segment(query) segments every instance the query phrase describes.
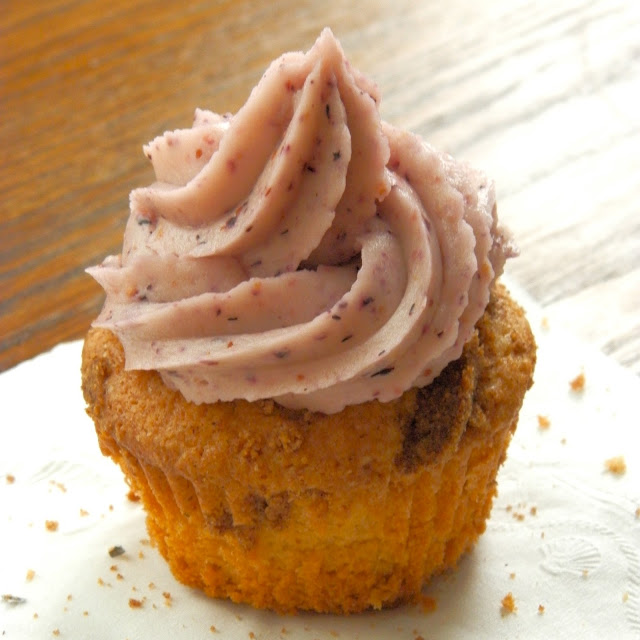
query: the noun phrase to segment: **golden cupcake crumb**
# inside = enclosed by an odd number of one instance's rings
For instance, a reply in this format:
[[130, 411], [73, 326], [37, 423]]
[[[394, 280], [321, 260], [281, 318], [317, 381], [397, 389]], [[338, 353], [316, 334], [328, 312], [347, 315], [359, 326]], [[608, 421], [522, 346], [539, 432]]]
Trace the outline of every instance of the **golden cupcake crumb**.
[[6, 480], [7, 484], [13, 484], [15, 481], [15, 476], [12, 474], [7, 474], [6, 476]]
[[547, 416], [541, 415], [537, 415], [538, 425], [541, 430], [545, 430], [549, 428], [551, 423], [549, 418]]
[[570, 386], [572, 390], [576, 392], [580, 392], [584, 390], [586, 380], [585, 376], [583, 372], [582, 372], [570, 381]]
[[614, 474], [619, 475], [623, 475], [626, 471], [626, 464], [625, 460], [623, 456], [617, 456], [605, 460], [605, 464], [606, 470]]
[[45, 527], [48, 531], [53, 532], [57, 531], [59, 526], [59, 525], [58, 521], [54, 520], [46, 520], [45, 523]]
[[130, 598], [129, 601], [129, 607], [133, 609], [135, 609], [142, 608], [143, 604], [144, 603], [140, 600], [134, 598]]
[[541, 604], [539, 604], [538, 607], [538, 612], [539, 614], [543, 614], [545, 610], [545, 607]]
[[516, 612], [517, 608], [515, 604], [515, 600], [511, 592], [506, 594], [501, 601], [501, 614], [503, 617]]
[[26, 580], [27, 582], [31, 582], [34, 579], [35, 575], [36, 575], [34, 570], [33, 569], [29, 569], [26, 574]]

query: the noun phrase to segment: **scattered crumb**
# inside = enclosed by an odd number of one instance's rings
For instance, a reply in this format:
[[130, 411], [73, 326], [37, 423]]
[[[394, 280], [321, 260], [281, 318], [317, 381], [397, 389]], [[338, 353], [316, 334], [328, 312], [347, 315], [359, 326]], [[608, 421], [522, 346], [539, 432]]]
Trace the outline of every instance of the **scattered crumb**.
[[640, 519], [640, 507], [637, 507], [635, 513], [635, 517]]
[[510, 591], [501, 601], [502, 608], [501, 610], [501, 614], [503, 617], [516, 612], [517, 608], [515, 604], [515, 599]]
[[566, 438], [562, 438], [560, 442], [562, 443], [560, 444], [566, 445], [567, 441], [567, 439]]
[[589, 572], [587, 569], [583, 569], [582, 572], [582, 577], [587, 579]]
[[330, 635], [333, 637], [339, 637], [339, 633], [338, 632], [334, 630], [330, 630]]
[[151, 544], [149, 539], [140, 539], [139, 541], [142, 545], [146, 546], [150, 546], [150, 544]]
[[7, 474], [6, 476], [6, 480], [7, 484], [13, 484], [15, 481], [15, 476], [12, 474]]
[[547, 317], [545, 316], [543, 316], [540, 322], [540, 325], [542, 329], [547, 330], [549, 329], [549, 321]]
[[580, 374], [570, 381], [570, 386], [572, 390], [576, 392], [580, 392], [584, 390], [585, 382], [585, 377], [584, 373], [580, 373]]
[[38, 613], [34, 612], [33, 617], [34, 619], [38, 619], [39, 615], [38, 617]]
[[537, 508], [536, 506], [532, 506], [530, 509], [530, 514], [533, 516], [537, 515]]
[[250, 633], [248, 634], [250, 639], [254, 640], [256, 637], [254, 633], [254, 632], [250, 631], [252, 632], [248, 632]]
[[21, 597], [8, 594], [2, 594], [2, 601], [8, 604], [13, 606], [22, 604], [26, 603], [26, 599]]
[[550, 420], [547, 416], [541, 415], [537, 415], [538, 425], [541, 430], [545, 430], [549, 428], [551, 424]]
[[59, 526], [59, 525], [58, 521], [54, 520], [46, 520], [45, 523], [45, 527], [48, 531], [53, 532], [57, 531]]
[[129, 607], [133, 609], [141, 608], [143, 606], [143, 602], [140, 600], [132, 598], [130, 598], [129, 601]]
[[629, 598], [629, 596], [628, 592], [625, 592], [622, 597], [622, 601], [625, 602], [627, 602]]
[[156, 585], [152, 582], [151, 581], [148, 585], [148, 588], [152, 590], [156, 588]]
[[89, 515], [89, 512], [81, 508], [80, 511], [80, 515], [81, 517], [85, 517]]
[[542, 532], [541, 533], [541, 538], [543, 538], [544, 540], [545, 535], [544, 531]]
[[67, 597], [67, 601], [71, 601], [73, 597], [72, 594], [68, 594]]
[[281, 634], [287, 634], [288, 632], [288, 630], [284, 627], [282, 627], [281, 632]]
[[506, 506], [506, 510], [507, 512], [511, 512], [513, 508], [511, 504], [510, 504]]
[[29, 569], [26, 574], [26, 580], [27, 582], [31, 582], [34, 579], [35, 575], [36, 575], [34, 570], [33, 569]]
[[606, 460], [604, 464], [605, 464], [606, 470], [614, 474], [619, 475], [623, 475], [626, 471], [626, 465], [625, 460], [623, 456], [618, 456]]
[[110, 512], [111, 511], [114, 511], [114, 508], [112, 504], [110, 504], [108, 508]]
[[513, 514], [513, 518], [519, 521], [523, 521], [525, 519], [525, 515], [522, 513], [516, 512]]
[[116, 545], [116, 546], [111, 547], [108, 552], [110, 557], [116, 557], [124, 554], [125, 552], [124, 548], [120, 545]]
[[138, 554], [138, 558], [140, 559], [144, 559], [145, 557], [143, 552], [141, 551], [139, 551]]
[[59, 489], [65, 494], [67, 490], [64, 484], [57, 482], [53, 480], [50, 480], [49, 484]]
[[127, 499], [132, 502], [137, 502], [141, 499], [140, 498], [133, 490], [130, 490], [127, 494]]
[[85, 617], [89, 615], [89, 612], [87, 611], [83, 611], [83, 616], [85, 616]]
[[217, 632], [217, 628], [213, 625], [210, 626], [210, 630], [212, 633], [216, 633]]
[[424, 613], [430, 613], [434, 612], [437, 608], [437, 600], [430, 596], [422, 595], [419, 602], [421, 609]]
[[513, 580], [514, 578], [515, 580], [516, 575], [513, 571], [511, 574], [510, 572], [509, 578]]
[[539, 614], [543, 614], [545, 610], [545, 607], [541, 604], [539, 604], [538, 608], [538, 612]]
[[119, 571], [118, 570], [118, 566], [114, 564], [110, 566], [110, 571], [115, 572]]
[[125, 579], [121, 573], [117, 573], [116, 576], [117, 580], [121, 581]]
[[60, 636], [60, 630], [58, 629], [54, 629], [52, 633], [55, 636]]
[[165, 605], [167, 606], [171, 606], [172, 602], [172, 597], [170, 592], [165, 591], [163, 594], [162, 594], [165, 600]]

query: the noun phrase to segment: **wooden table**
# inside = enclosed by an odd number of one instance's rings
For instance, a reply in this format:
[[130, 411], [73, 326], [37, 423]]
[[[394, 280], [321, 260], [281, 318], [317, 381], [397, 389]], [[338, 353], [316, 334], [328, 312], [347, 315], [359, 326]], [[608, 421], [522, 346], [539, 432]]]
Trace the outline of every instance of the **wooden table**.
[[545, 307], [549, 321], [563, 324], [640, 374], [640, 2], [607, 0], [465, 1], [374, 0], [358, 1], [184, 0], [178, 4], [152, 0], [52, 0], [48, 2], [3, 2], [0, 35], [0, 371], [63, 341], [81, 337], [102, 305], [102, 291], [83, 270], [120, 249], [130, 190], [153, 180], [140, 146], [166, 129], [189, 126], [196, 105], [221, 112], [237, 110], [270, 61], [284, 51], [309, 48], [324, 25], [331, 26], [354, 64], [376, 80], [382, 89], [382, 117], [423, 134], [432, 143], [487, 170], [497, 181], [501, 216], [514, 230], [523, 254], [509, 265], [507, 274]]

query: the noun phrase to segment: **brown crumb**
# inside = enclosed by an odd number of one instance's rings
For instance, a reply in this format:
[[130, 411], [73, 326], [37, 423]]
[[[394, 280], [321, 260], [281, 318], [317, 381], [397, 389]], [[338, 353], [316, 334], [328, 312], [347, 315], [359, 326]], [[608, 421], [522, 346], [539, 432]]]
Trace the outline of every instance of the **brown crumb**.
[[121, 573], [117, 573], [116, 578], [121, 581], [125, 579], [124, 578], [122, 574]]
[[89, 515], [89, 512], [81, 508], [80, 509], [80, 515], [81, 517], [85, 517]]
[[34, 570], [33, 569], [29, 569], [26, 574], [26, 580], [27, 582], [31, 582], [34, 579], [35, 575], [36, 575]]
[[216, 627], [213, 625], [211, 625], [210, 628], [210, 630], [212, 633], [216, 633], [218, 631]]
[[510, 504], [506, 506], [506, 510], [507, 512], [511, 512], [513, 508], [514, 507]]
[[566, 445], [567, 441], [566, 437], [561, 439], [561, 444]]
[[546, 416], [542, 415], [538, 415], [537, 418], [538, 421], [538, 425], [541, 430], [545, 430], [549, 428], [551, 424], [551, 423], [550, 419]]
[[138, 556], [139, 559], [144, 559], [145, 557], [143, 552], [141, 551], [139, 551]]
[[542, 532], [541, 533], [541, 538], [543, 538], [544, 540], [545, 535], [544, 531]]
[[580, 392], [584, 390], [585, 384], [586, 379], [584, 373], [581, 373], [574, 378], [574, 379], [570, 381], [570, 386], [572, 390], [576, 392]]
[[39, 615], [38, 617], [38, 613], [34, 612], [33, 617], [34, 619], [38, 619]]
[[148, 588], [151, 589], [151, 590], [156, 588], [156, 585], [152, 582], [151, 581], [148, 585]]
[[83, 611], [83, 616], [85, 616], [85, 617], [89, 615], [89, 612], [87, 611]]
[[336, 631], [334, 630], [330, 630], [330, 635], [333, 637], [339, 637], [340, 634]]
[[55, 480], [50, 480], [50, 485], [54, 486], [59, 489], [64, 493], [66, 493], [67, 489], [66, 489], [65, 485], [59, 482], [53, 481]]
[[111, 547], [108, 551], [109, 556], [113, 558], [124, 554], [125, 552], [124, 548], [120, 545], [116, 545]]
[[539, 614], [543, 614], [545, 610], [545, 607], [541, 604], [539, 604], [538, 608], [538, 612]]
[[52, 633], [55, 636], [60, 636], [60, 630], [58, 629], [54, 629]]
[[165, 600], [165, 605], [167, 606], [171, 606], [172, 601], [172, 597], [170, 592], [165, 591], [164, 593], [163, 591], [163, 596]]
[[533, 516], [537, 515], [537, 508], [536, 506], [532, 506], [530, 509], [530, 514]]
[[111, 511], [114, 511], [114, 507], [111, 503], [108, 508], [110, 512]]
[[626, 464], [625, 460], [623, 456], [617, 456], [606, 460], [604, 464], [605, 464], [606, 470], [614, 474], [619, 475], [623, 475], [626, 471]]
[[6, 480], [7, 484], [13, 484], [15, 481], [15, 476], [12, 474], [7, 474], [6, 476]]
[[58, 521], [54, 520], [46, 520], [45, 523], [45, 527], [48, 531], [53, 532], [57, 531], [59, 526], [59, 525]]
[[513, 571], [511, 574], [510, 572], [509, 578], [513, 580], [514, 578], [515, 580], [516, 575]]
[[110, 571], [115, 572], [119, 571], [118, 570], [118, 566], [114, 564], [110, 566]]
[[525, 517], [526, 516], [522, 513], [517, 512], [513, 514], [513, 518], [519, 521], [524, 521]]
[[423, 636], [419, 635], [415, 637], [415, 640], [424, 640]]
[[419, 600], [420, 607], [423, 613], [430, 613], [434, 612], [437, 608], [437, 600], [430, 596], [422, 595]]
[[515, 604], [515, 599], [510, 591], [501, 601], [501, 614], [503, 617], [516, 612], [517, 608]]
[[18, 605], [26, 603], [26, 599], [21, 597], [8, 594], [2, 594], [2, 601], [10, 605]]
[[587, 579], [589, 572], [587, 569], [583, 569], [582, 572], [582, 577]]
[[133, 609], [141, 608], [143, 606], [143, 602], [140, 600], [132, 598], [130, 598], [129, 601], [129, 607]]
[[635, 511], [635, 517], [639, 519], [640, 519], [640, 507], [637, 507]]
[[71, 601], [73, 598], [72, 594], [68, 594], [67, 597], [67, 601]]
[[629, 598], [629, 596], [628, 592], [625, 592], [622, 597], [622, 601], [625, 602], [627, 602]]

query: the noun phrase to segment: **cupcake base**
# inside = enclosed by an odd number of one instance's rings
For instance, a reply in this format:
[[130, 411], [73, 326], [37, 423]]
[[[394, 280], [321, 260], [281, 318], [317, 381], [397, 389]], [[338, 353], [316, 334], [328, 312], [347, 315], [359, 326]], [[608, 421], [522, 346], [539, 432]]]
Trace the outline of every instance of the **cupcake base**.
[[145, 504], [149, 535], [178, 580], [214, 596], [282, 612], [302, 610], [347, 613], [390, 606], [416, 598], [429, 577], [454, 566], [484, 530], [496, 489], [496, 474], [505, 457], [526, 389], [530, 388], [535, 362], [535, 344], [525, 317], [503, 287], [496, 286], [489, 305], [462, 357], [424, 389], [409, 391], [391, 403], [368, 402], [332, 415], [288, 410], [270, 401], [194, 405], [166, 387], [155, 372], [124, 371], [124, 356], [118, 340], [106, 330], [90, 330], [83, 349], [83, 390], [103, 453], [112, 457], [122, 468], [129, 483]]

